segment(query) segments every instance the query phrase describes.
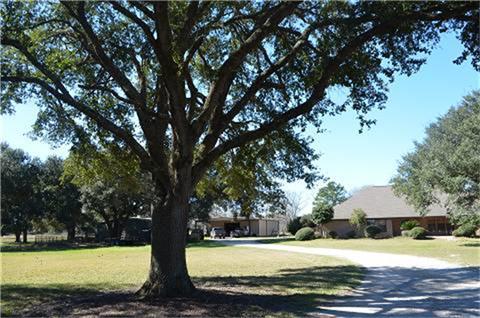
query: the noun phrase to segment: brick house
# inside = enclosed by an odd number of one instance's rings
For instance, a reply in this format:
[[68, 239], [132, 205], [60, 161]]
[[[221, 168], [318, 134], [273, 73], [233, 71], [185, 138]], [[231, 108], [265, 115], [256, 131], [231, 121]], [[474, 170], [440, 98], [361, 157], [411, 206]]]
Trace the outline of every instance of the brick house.
[[349, 222], [353, 210], [359, 208], [366, 212], [368, 224], [375, 224], [391, 235], [396, 236], [401, 234], [400, 225], [402, 221], [415, 219], [426, 229], [433, 235], [450, 235], [453, 229], [447, 218], [447, 211], [444, 206], [437, 204], [430, 206], [428, 214], [422, 218], [413, 206], [408, 204], [405, 199], [395, 195], [390, 185], [385, 186], [369, 186], [361, 189], [344, 202], [334, 207], [334, 217], [331, 222], [327, 223], [324, 227], [329, 231], [335, 231], [339, 236], [344, 236], [349, 232], [353, 230]]

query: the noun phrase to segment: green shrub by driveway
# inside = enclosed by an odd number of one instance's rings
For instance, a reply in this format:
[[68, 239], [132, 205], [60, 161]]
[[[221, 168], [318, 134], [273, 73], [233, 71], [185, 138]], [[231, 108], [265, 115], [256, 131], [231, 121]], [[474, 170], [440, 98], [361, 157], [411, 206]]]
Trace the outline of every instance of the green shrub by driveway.
[[295, 240], [300, 241], [304, 241], [311, 240], [315, 238], [314, 230], [312, 228], [308, 227], [305, 227], [301, 229], [297, 231], [297, 232], [295, 235]]
[[410, 235], [408, 235], [414, 239], [425, 239], [426, 237], [427, 231], [422, 227], [416, 227], [411, 230], [410, 231]]

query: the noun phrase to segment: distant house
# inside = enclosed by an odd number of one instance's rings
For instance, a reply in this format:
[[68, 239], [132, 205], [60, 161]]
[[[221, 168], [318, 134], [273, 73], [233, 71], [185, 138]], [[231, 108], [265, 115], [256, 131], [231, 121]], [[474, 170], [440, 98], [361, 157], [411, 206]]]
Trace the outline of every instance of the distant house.
[[429, 207], [429, 212], [426, 217], [421, 217], [414, 207], [408, 204], [404, 198], [396, 196], [390, 186], [369, 186], [360, 190], [344, 202], [334, 207], [334, 216], [333, 220], [325, 225], [328, 230], [337, 232], [338, 235], [344, 236], [349, 232], [353, 230], [349, 223], [350, 218], [353, 210], [360, 208], [366, 213], [368, 223], [377, 225], [392, 236], [397, 236], [401, 234], [400, 225], [402, 221], [414, 219], [420, 222], [421, 226], [427, 229], [431, 234], [438, 235], [444, 235], [451, 234], [452, 228], [447, 219], [447, 211], [443, 206], [436, 204]]
[[228, 236], [232, 230], [241, 229], [247, 233], [250, 227], [250, 234], [257, 236], [269, 236], [278, 235], [281, 229], [281, 223], [279, 219], [267, 218], [252, 218], [248, 221], [246, 218], [240, 217], [235, 218], [231, 217], [216, 217], [210, 219], [208, 223], [209, 228], [217, 227], [221, 227], [225, 229]]

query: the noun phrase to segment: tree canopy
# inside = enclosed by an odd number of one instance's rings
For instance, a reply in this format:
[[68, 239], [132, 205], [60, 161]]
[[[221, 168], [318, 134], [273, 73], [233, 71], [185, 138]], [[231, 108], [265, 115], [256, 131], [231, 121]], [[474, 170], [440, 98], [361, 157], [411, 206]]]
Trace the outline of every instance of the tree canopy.
[[312, 216], [316, 223], [320, 224], [324, 224], [329, 222], [333, 218], [334, 214], [333, 210], [334, 206], [343, 202], [348, 198], [347, 192], [343, 186], [333, 181], [329, 181], [327, 185], [319, 189], [315, 198], [313, 205], [312, 212]]
[[407, 200], [419, 210], [428, 212], [430, 206], [434, 203], [439, 203], [447, 206], [450, 211], [452, 220], [456, 223], [462, 223], [466, 217], [475, 218], [477, 223], [480, 223], [480, 100], [480, 91], [475, 91], [465, 97], [457, 107], [453, 107], [444, 115], [426, 129], [426, 138], [421, 142], [416, 142], [414, 151], [404, 156], [397, 170], [397, 174], [392, 180], [395, 193], [406, 196]]
[[110, 238], [119, 238], [128, 218], [137, 215], [150, 215], [151, 205], [155, 199], [155, 195], [150, 177], [141, 171], [136, 157], [129, 152], [112, 145], [105, 149], [97, 149], [92, 146], [84, 145], [80, 148], [72, 151], [66, 160], [63, 175], [63, 179], [71, 180], [72, 183], [79, 187], [81, 194], [80, 200], [86, 213], [90, 218], [105, 222]]
[[71, 182], [71, 178], [62, 178], [64, 171], [64, 160], [58, 157], [50, 156], [42, 163], [39, 177], [40, 181], [39, 187], [41, 190], [42, 201], [45, 209], [44, 221], [51, 221], [59, 223], [67, 231], [69, 241], [74, 239], [76, 230], [82, 223], [82, 205], [80, 201], [80, 192], [78, 187]]
[[2, 212], [2, 226], [15, 234], [17, 243], [20, 241], [20, 236], [23, 232], [23, 242], [27, 243], [27, 233], [31, 229], [33, 220], [44, 214], [44, 208], [42, 200], [39, 177], [41, 168], [41, 162], [36, 158], [32, 158], [21, 149], [14, 149], [5, 143], [1, 143], [0, 159], [2, 167], [1, 178], [2, 192], [1, 190]]

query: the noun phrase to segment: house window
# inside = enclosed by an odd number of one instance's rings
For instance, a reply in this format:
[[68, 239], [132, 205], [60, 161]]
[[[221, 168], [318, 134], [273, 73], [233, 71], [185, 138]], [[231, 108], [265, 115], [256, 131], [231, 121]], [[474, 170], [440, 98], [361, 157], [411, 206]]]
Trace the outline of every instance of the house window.
[[437, 232], [436, 225], [435, 223], [428, 223], [428, 231], [433, 233]]

